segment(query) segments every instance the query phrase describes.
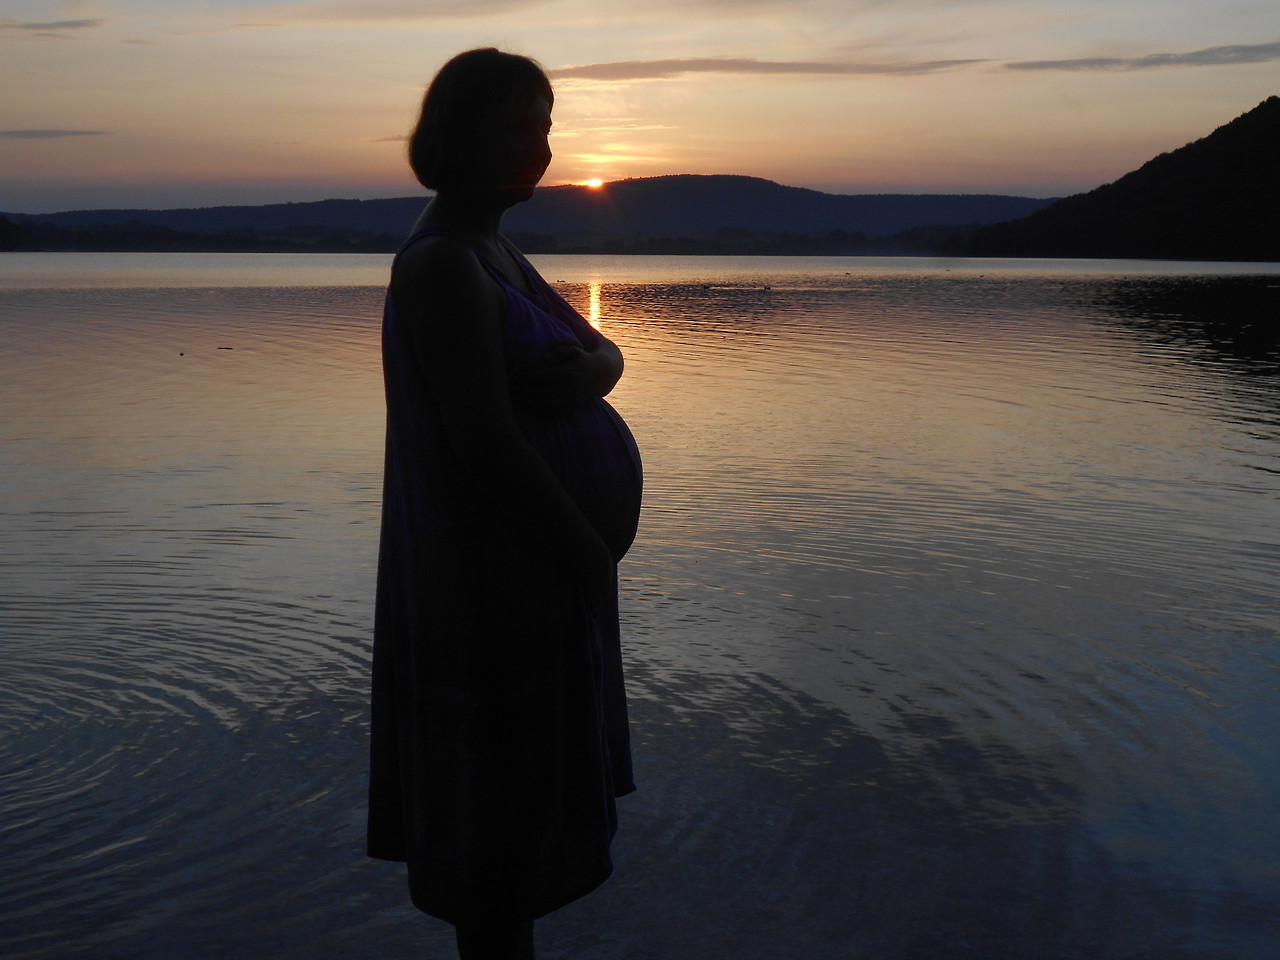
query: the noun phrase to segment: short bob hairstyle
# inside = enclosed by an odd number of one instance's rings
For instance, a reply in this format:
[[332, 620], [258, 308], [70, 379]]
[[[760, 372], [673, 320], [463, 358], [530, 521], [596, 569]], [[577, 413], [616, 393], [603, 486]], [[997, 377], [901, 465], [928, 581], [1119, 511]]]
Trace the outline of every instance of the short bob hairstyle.
[[409, 163], [418, 181], [425, 187], [433, 190], [467, 188], [476, 146], [474, 139], [485, 117], [499, 110], [520, 92], [526, 92], [530, 101], [541, 95], [552, 105], [554, 97], [550, 82], [541, 67], [532, 59], [491, 48], [481, 48], [458, 54], [443, 66], [432, 81], [424, 97], [418, 121], [408, 140]]

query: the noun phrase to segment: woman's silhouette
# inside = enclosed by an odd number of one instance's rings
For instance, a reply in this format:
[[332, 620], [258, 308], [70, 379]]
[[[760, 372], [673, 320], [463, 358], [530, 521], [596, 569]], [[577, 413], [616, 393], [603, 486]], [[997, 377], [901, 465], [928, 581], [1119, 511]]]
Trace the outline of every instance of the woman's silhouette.
[[460, 54], [443, 67], [428, 89], [410, 145], [410, 163], [422, 184], [437, 191], [395, 259], [384, 313], [383, 356], [387, 406], [386, 461], [374, 647], [368, 852], [373, 857], [407, 861], [411, 899], [420, 909], [455, 925], [462, 958], [532, 958], [532, 921], [595, 889], [612, 871], [608, 848], [616, 827], [614, 797], [633, 790], [618, 638], [616, 566], [634, 536], [640, 504], [640, 461], [631, 433], [603, 398], [622, 375], [622, 354], [550, 288], [498, 229], [505, 210], [531, 197], [548, 164], [553, 90], [539, 66], [525, 58], [487, 49]]

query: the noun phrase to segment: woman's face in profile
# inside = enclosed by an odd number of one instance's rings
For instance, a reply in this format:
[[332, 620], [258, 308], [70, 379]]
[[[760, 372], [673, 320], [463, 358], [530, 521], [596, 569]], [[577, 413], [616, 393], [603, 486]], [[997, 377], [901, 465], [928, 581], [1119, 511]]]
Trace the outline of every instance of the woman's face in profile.
[[544, 174], [552, 157], [548, 137], [551, 126], [551, 106], [541, 94], [531, 99], [517, 93], [478, 131], [476, 146], [476, 164], [473, 172], [477, 184], [486, 189], [516, 192], [520, 201], [527, 200]]

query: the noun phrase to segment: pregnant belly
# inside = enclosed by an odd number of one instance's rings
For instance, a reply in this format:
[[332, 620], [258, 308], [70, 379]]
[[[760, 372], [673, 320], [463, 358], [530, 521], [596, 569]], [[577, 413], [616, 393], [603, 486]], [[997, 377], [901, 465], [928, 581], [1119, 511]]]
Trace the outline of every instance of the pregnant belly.
[[531, 417], [523, 423], [526, 435], [547, 461], [583, 513], [596, 529], [617, 560], [624, 555], [634, 539], [639, 519], [642, 484], [641, 462], [634, 438], [619, 414], [603, 400], [598, 400], [566, 417]]

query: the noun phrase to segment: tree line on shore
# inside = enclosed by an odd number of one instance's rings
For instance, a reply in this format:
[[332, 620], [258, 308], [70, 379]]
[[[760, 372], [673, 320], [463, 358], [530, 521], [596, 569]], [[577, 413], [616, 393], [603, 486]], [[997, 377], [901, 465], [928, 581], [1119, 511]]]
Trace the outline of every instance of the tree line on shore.
[[[322, 226], [275, 231], [248, 228], [209, 233], [180, 230], [166, 226], [136, 222], [65, 227], [35, 220], [14, 221], [0, 216], [0, 251], [184, 252], [291, 253], [392, 253], [404, 239], [390, 234]], [[928, 255], [957, 252], [977, 225], [951, 226], [919, 227], [886, 236], [871, 235], [863, 231], [837, 229], [813, 233], [790, 231], [758, 231], [727, 227], [703, 236], [673, 235], [562, 239], [547, 233], [516, 231], [510, 237], [525, 252], [535, 254], [558, 253], [680, 255], [807, 255], [811, 256]]]

